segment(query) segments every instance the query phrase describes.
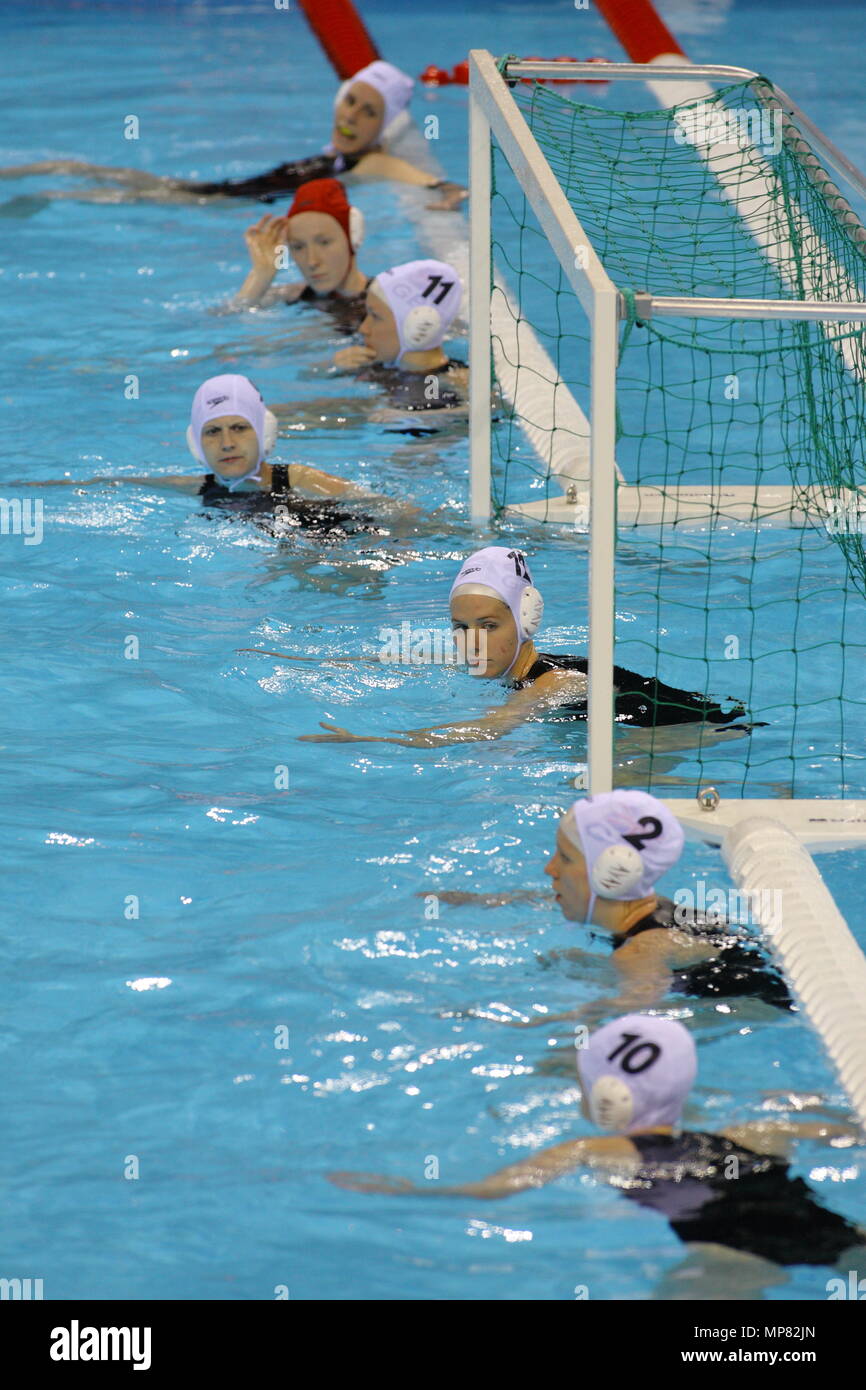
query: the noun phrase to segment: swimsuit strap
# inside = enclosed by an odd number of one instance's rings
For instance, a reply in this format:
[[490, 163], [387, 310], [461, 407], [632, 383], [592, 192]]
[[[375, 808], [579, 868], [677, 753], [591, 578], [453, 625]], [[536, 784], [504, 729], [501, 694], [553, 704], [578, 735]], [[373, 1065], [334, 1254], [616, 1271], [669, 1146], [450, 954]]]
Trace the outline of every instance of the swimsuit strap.
[[290, 490], [289, 474], [290, 470], [290, 466], [283, 464], [273, 464], [271, 472], [271, 485], [270, 490], [272, 494], [279, 493], [284, 493]]
[[643, 932], [655, 930], [671, 930], [675, 928], [682, 929], [673, 914], [673, 904], [667, 899], [661, 898], [653, 913], [640, 920], [614, 942], [612, 949], [617, 950], [629, 940]]
[[567, 654], [560, 655], [543, 653], [539, 653], [536, 661], [530, 669], [522, 679], [512, 684], [512, 689], [521, 689], [531, 684], [541, 676], [553, 670], [562, 670], [575, 671], [581, 674], [587, 674], [588, 663], [586, 659]]
[[652, 916], [640, 921], [617, 939], [614, 943], [612, 949], [616, 950], [621, 948], [626, 942], [644, 932], [656, 930], [671, 930], [671, 924], [656, 921]]

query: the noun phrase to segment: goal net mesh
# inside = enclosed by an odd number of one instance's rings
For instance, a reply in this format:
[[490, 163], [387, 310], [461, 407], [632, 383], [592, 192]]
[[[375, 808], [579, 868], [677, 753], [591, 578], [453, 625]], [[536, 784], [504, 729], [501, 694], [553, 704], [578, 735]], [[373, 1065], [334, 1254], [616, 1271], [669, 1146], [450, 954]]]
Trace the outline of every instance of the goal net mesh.
[[[866, 301], [866, 251], [857, 219], [839, 205], [814, 159], [798, 157], [768, 82], [721, 89], [713, 98], [664, 110], [626, 112], [585, 104], [538, 82], [517, 82], [511, 93], [596, 253], [630, 310], [620, 329], [616, 462], [624, 488], [651, 487], [661, 492], [662, 521], [641, 525], [640, 494], [618, 531], [616, 563], [617, 665], [743, 712], [730, 728], [680, 725], [669, 701], [658, 700], [656, 728], [617, 737], [618, 781], [695, 788], [712, 780], [730, 795], [863, 796], [866, 746], [862, 673], [866, 651], [866, 494], [866, 360], [866, 325], [845, 322], [638, 317], [633, 295]], [[569, 479], [585, 479], [590, 409], [590, 325], [511, 167], [493, 138], [491, 311], [494, 377], [503, 395], [493, 433], [494, 501], [499, 509], [561, 497]], [[751, 489], [783, 485], [809, 515], [805, 526], [757, 514], [747, 522], [677, 520], [677, 488], [724, 489], [732, 484]]]

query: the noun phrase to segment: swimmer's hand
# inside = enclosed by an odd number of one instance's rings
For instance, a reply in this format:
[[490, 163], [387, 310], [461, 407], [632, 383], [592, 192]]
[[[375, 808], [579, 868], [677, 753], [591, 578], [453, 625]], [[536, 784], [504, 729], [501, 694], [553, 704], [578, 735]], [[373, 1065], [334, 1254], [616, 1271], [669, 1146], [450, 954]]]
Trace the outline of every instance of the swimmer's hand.
[[426, 746], [424, 745], [416, 745], [411, 739], [393, 738], [374, 736], [357, 736], [345, 729], [331, 723], [320, 721], [320, 727], [330, 732], [320, 735], [308, 735], [298, 736], [299, 741], [324, 742], [384, 742], [406, 746]]
[[280, 251], [287, 243], [289, 217], [265, 214], [257, 223], [247, 228], [244, 233], [244, 238], [254, 270], [272, 279], [282, 259]]
[[333, 359], [333, 364], [341, 369], [346, 371], [357, 370], [372, 363], [376, 360], [376, 354], [374, 350], [361, 345], [354, 345], [337, 352]]
[[428, 210], [452, 211], [458, 208], [469, 196], [468, 189], [454, 182], [446, 181], [437, 186], [437, 190], [441, 195], [439, 200], [426, 205]]
[[346, 1190], [370, 1193], [380, 1193], [390, 1195], [408, 1195], [420, 1191], [410, 1180], [382, 1175], [345, 1171], [335, 1171], [325, 1174], [329, 1181]]
[[329, 731], [325, 734], [298, 736], [299, 741], [324, 742], [387, 741], [383, 739], [365, 736], [356, 736], [346, 729], [331, 723], [320, 721], [320, 727]]
[[[252, 264], [252, 268], [237, 294], [229, 303], [229, 309], [242, 309], [254, 307], [264, 302], [271, 303], [275, 294], [268, 291], [280, 263], [281, 252], [287, 242], [288, 232], [288, 217], [266, 214], [255, 224], [246, 229], [244, 236]], [[279, 297], [290, 298], [284, 291]]]

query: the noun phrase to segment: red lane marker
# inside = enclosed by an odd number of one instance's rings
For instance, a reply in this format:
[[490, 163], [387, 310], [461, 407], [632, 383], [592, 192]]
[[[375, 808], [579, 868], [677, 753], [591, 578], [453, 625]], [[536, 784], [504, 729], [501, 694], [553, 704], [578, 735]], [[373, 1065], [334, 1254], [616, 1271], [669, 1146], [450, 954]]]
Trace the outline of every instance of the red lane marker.
[[341, 81], [348, 79], [363, 67], [380, 58], [380, 54], [356, 10], [350, 0], [297, 0], [310, 26]]
[[648, 63], [664, 54], [687, 55], [659, 16], [650, 0], [595, 0], [596, 7], [601, 13], [631, 59], [634, 63]]

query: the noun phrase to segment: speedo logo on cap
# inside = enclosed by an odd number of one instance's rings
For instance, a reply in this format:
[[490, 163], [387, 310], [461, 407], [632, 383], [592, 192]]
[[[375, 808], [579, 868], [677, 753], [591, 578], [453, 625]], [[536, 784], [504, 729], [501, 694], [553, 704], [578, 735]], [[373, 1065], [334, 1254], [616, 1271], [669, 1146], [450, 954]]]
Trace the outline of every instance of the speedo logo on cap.
[[211, 407], [215, 406], [229, 399], [229, 396], [224, 394], [216, 396], [207, 400], [206, 404]]

